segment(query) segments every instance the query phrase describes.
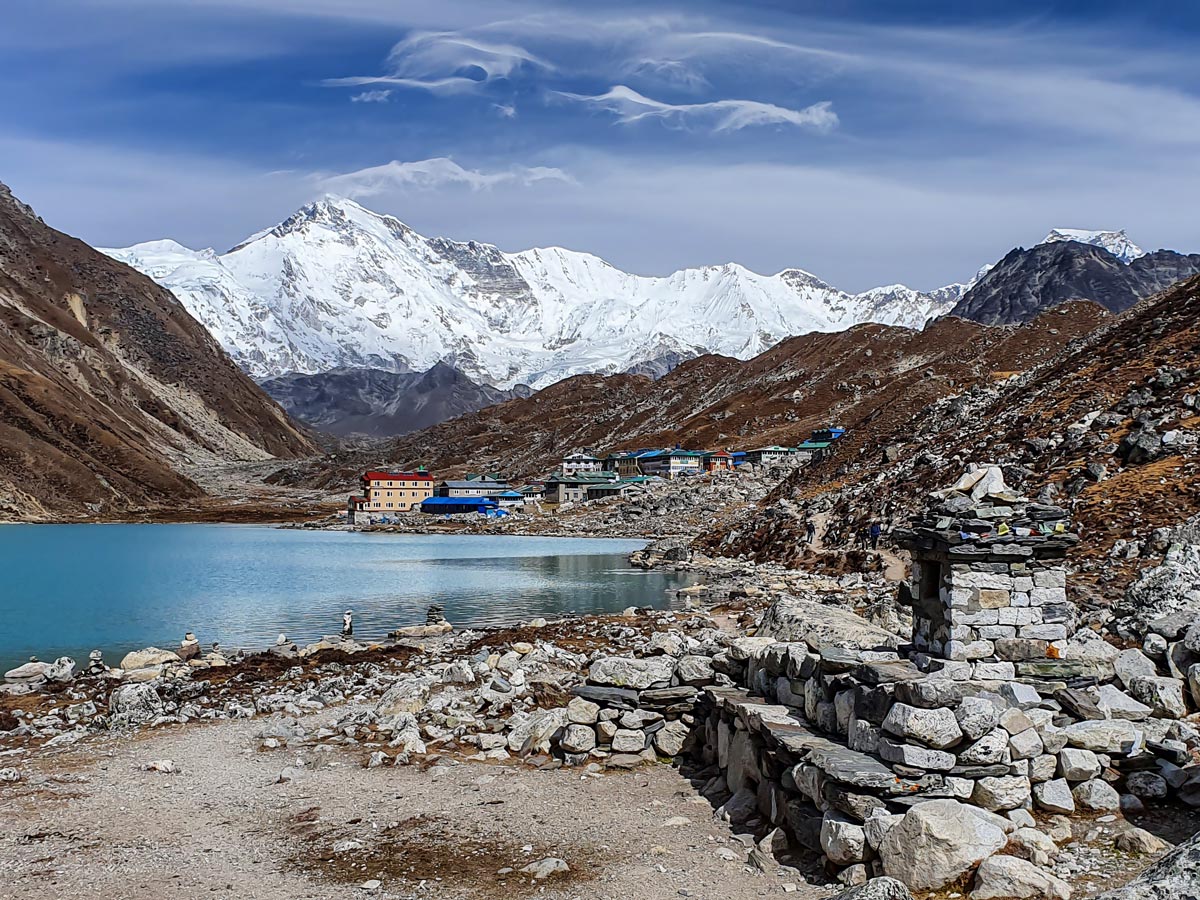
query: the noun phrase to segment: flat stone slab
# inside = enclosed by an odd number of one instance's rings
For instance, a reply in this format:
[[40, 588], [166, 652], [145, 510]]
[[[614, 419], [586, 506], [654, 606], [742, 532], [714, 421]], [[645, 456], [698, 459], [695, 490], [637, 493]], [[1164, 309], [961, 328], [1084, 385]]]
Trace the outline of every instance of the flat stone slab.
[[851, 749], [839, 742], [813, 731], [809, 724], [791, 708], [751, 698], [747, 692], [732, 688], [707, 688], [704, 693], [719, 708], [734, 714], [746, 724], [747, 729], [760, 734], [771, 743], [785, 750], [799, 762], [814, 765], [833, 781], [869, 791], [899, 796], [941, 788], [944, 783], [940, 776], [929, 776], [918, 780], [901, 778], [890, 768], [874, 757]]

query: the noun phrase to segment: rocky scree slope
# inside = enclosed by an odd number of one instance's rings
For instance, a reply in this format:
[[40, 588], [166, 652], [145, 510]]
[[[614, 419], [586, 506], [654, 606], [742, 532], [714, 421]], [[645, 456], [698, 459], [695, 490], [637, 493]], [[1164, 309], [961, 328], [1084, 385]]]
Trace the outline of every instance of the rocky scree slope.
[[424, 373], [399, 373], [378, 369], [341, 369], [309, 375], [295, 373], [266, 379], [260, 384], [289, 414], [313, 427], [337, 436], [362, 435], [373, 437], [386, 437], [410, 433], [462, 414], [472, 412], [510, 399], [529, 396], [533, 391], [522, 385], [508, 391], [477, 383], [450, 365], [439, 363]]
[[324, 486], [345, 485], [361, 467], [384, 462], [401, 466], [427, 465], [440, 476], [495, 467], [515, 478], [532, 477], [552, 469], [565, 451], [587, 447], [603, 450], [669, 446], [747, 448], [773, 443], [794, 444], [807, 438], [813, 429], [836, 423], [855, 429], [872, 420], [918, 423], [928, 406], [977, 384], [989, 384], [1010, 372], [1026, 370], [1094, 328], [1107, 314], [1094, 304], [1075, 304], [1023, 326], [989, 327], [954, 318], [940, 320], [924, 330], [864, 324], [835, 334], [816, 333], [789, 339], [748, 361], [710, 355], [688, 361], [657, 381], [638, 376], [579, 376], [559, 382], [523, 400], [514, 400], [446, 422], [366, 452], [345, 454], [282, 474], [282, 479]]
[[1128, 242], [1101, 241], [1101, 246], [1055, 236], [1058, 232], [1052, 232], [1047, 241], [1029, 249], [1015, 248], [973, 285], [952, 309], [954, 315], [990, 324], [1026, 321], [1046, 309], [1072, 299], [1090, 300], [1114, 312], [1120, 312], [1182, 280], [1200, 273], [1200, 254], [1184, 255], [1168, 250], [1145, 253]]
[[420, 372], [441, 361], [452, 365], [474, 380], [506, 389], [524, 383], [539, 388], [576, 373], [618, 373], [649, 362], [658, 371], [661, 361], [713, 352], [747, 359], [787, 336], [814, 331], [835, 331], [866, 320], [919, 327], [932, 316], [946, 312], [961, 296], [965, 286], [954, 284], [925, 294], [897, 284], [857, 294], [844, 292], [797, 268], [765, 276], [733, 264], [683, 270], [661, 278], [629, 274], [590, 254], [552, 247], [507, 254], [488, 244], [424, 237], [394, 217], [374, 213], [349, 200], [332, 197], [307, 205], [279, 225], [256, 234], [224, 254], [192, 250], [167, 240], [105, 251], [171, 288], [254, 378], [361, 367]]
[[144, 276], [48, 226], [0, 184], [0, 518], [49, 518], [84, 515], [118, 516], [133, 509], [190, 500], [202, 491], [178, 470], [178, 464], [196, 460], [295, 457], [314, 450], [308, 438], [232, 361], [174, 297]]
[[[758, 510], [707, 541], [710, 551], [801, 564], [803, 519], [818, 511], [834, 526], [827, 543], [849, 540], [839, 525], [876, 517], [896, 526], [915, 514], [927, 493], [950, 481], [969, 461], [1001, 464], [1009, 483], [1048, 502], [1066, 506], [1083, 537], [1071, 560], [1080, 569], [1079, 588], [1095, 606], [1105, 609], [1115, 601], [1138, 570], [1161, 558], [1173, 541], [1169, 530], [1200, 512], [1200, 412], [1200, 278], [1193, 278], [1115, 318], [1051, 355], [1000, 380], [967, 384], [922, 408], [893, 405], [879, 415], [859, 422], [839, 445], [837, 456], [789, 476]], [[1037, 322], [1072, 318], [1076, 303], [1045, 313]]]

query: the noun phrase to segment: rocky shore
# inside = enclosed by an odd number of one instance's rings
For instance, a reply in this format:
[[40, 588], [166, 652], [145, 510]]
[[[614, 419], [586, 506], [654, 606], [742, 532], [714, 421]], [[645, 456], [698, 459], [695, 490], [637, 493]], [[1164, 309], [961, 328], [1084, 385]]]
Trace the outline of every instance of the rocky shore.
[[[662, 827], [693, 828], [702, 806], [708, 853], [733, 867], [710, 884], [726, 896], [843, 891], [846, 898], [964, 895], [983, 900], [1001, 898], [1166, 897], [1195, 882], [1200, 800], [1200, 640], [1195, 634], [1194, 545], [1181, 545], [1131, 588], [1119, 635], [1087, 626], [1073, 609], [1058, 560], [1070, 532], [1037, 524], [1059, 515], [1009, 492], [996, 472], [979, 472], [942, 493], [908, 537], [916, 563], [909, 582], [886, 582], [877, 565], [865, 573], [830, 576], [695, 554], [685, 539], [664, 539], [636, 555], [639, 564], [688, 566], [700, 583], [680, 591], [680, 609], [521, 623], [508, 628], [458, 632], [437, 617], [372, 644], [332, 637], [302, 648], [285, 640], [257, 654], [204, 653], [190, 634], [177, 650], [145, 649], [108, 668], [99, 659], [79, 673], [70, 659], [16, 669], [0, 700], [0, 800], [10, 812], [62, 787], [48, 773], [59, 763], [174, 736], [182, 752], [233, 729], [274, 790], [331, 791], [346, 804], [332, 761], [366, 772], [389, 772], [411, 787], [466, 771], [602, 782], [618, 794], [622, 780], [675, 778], [692, 814], [669, 816]], [[603, 871], [604, 840], [581, 841], [567, 824], [572, 852], [521, 859], [495, 849], [473, 881], [428, 894], [430, 866], [388, 867], [379, 848], [321, 845], [303, 877], [394, 897], [475, 896], [478, 885], [512, 884], [550, 896], [591, 896], [575, 879]], [[191, 765], [170, 755], [142, 759], [137, 770], [173, 777]], [[445, 811], [416, 800], [421, 813], [405, 832], [438, 843], [427, 819]], [[982, 530], [1000, 511], [1015, 525], [1008, 534]], [[625, 837], [649, 853], [657, 845], [654, 831]], [[542, 783], [550, 801], [569, 796], [558, 779]], [[684, 883], [665, 896], [707, 896]]]

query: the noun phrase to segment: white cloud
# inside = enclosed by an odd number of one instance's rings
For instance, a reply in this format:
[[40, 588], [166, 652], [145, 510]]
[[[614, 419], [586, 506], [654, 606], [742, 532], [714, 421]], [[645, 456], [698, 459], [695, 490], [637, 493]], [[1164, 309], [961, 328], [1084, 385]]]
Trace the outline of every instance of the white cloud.
[[818, 131], [827, 131], [838, 125], [838, 117], [827, 100], [798, 110], [752, 100], [727, 99], [689, 104], [671, 104], [647, 97], [624, 85], [616, 85], [604, 94], [592, 96], [563, 92], [555, 92], [565, 98], [606, 109], [616, 114], [620, 124], [631, 124], [651, 117], [679, 124], [697, 120], [709, 122], [714, 132], [732, 131], [755, 126], [782, 124], [811, 128]]
[[385, 62], [386, 74], [379, 76], [355, 76], [326, 79], [323, 83], [329, 86], [349, 86], [383, 84], [424, 89], [433, 92], [449, 92], [470, 90], [492, 81], [511, 77], [523, 67], [551, 71], [556, 67], [516, 44], [480, 40], [464, 33], [450, 32], [427, 32], [413, 35], [394, 45]]
[[351, 102], [362, 103], [378, 103], [387, 102], [392, 92], [389, 88], [379, 90], [368, 90], [351, 96]]
[[381, 165], [335, 175], [319, 176], [318, 181], [323, 190], [353, 198], [370, 197], [405, 187], [432, 189], [455, 185], [465, 186], [475, 191], [489, 189], [502, 184], [529, 185], [544, 181], [575, 182], [572, 177], [559, 168], [514, 166], [507, 169], [490, 172], [465, 168], [449, 158], [440, 157], [417, 161], [403, 162], [396, 160]]
[[497, 110], [498, 115], [503, 118], [510, 119], [516, 118], [517, 114], [517, 110], [515, 104], [501, 104], [493, 104], [493, 108]]

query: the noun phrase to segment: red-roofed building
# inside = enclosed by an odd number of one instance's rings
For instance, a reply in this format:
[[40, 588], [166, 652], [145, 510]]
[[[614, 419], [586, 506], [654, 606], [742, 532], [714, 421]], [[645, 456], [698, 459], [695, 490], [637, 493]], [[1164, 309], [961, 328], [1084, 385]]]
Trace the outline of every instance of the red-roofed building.
[[364, 519], [408, 512], [418, 509], [423, 501], [433, 495], [434, 479], [430, 473], [422, 468], [414, 472], [391, 472], [380, 470], [367, 471], [360, 477], [361, 495], [353, 495], [348, 498], [348, 516], [352, 523], [361, 524]]

